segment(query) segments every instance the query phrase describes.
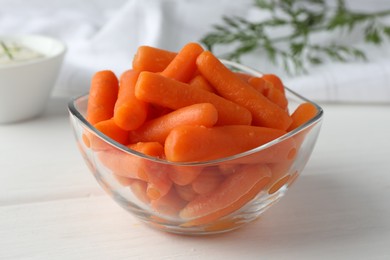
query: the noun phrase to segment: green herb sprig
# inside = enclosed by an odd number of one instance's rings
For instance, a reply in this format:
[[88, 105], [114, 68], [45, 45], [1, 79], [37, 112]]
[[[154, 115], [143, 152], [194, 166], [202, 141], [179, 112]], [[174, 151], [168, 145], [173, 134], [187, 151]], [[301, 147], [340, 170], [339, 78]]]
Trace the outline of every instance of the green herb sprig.
[[[370, 13], [351, 11], [346, 5], [344, 0], [338, 0], [336, 6], [330, 6], [326, 0], [255, 0], [255, 7], [267, 13], [269, 18], [257, 22], [253, 22], [241, 17], [233, 16], [234, 17], [223, 16], [223, 25], [214, 25], [214, 31], [207, 34], [200, 40], [211, 52], [218, 46], [230, 46], [231, 51], [220, 57], [239, 62], [242, 56], [259, 49], [263, 50], [271, 62], [277, 65], [281, 64], [287, 73], [294, 75], [308, 72], [308, 66], [321, 64], [328, 60], [344, 62], [355, 60], [367, 60], [366, 54], [359, 48], [338, 43], [316, 43], [313, 36], [319, 32], [333, 33], [337, 30], [350, 33], [358, 27], [363, 28], [361, 37], [364, 42], [378, 45], [382, 43], [385, 38], [390, 38], [390, 26], [383, 23], [380, 18], [390, 15], [390, 10]], [[273, 31], [277, 29], [282, 29], [288, 33], [276, 36]]]
[[11, 61], [12, 59], [13, 61], [13, 56], [6, 44], [2, 41], [0, 41], [0, 45], [1, 45], [5, 53]]

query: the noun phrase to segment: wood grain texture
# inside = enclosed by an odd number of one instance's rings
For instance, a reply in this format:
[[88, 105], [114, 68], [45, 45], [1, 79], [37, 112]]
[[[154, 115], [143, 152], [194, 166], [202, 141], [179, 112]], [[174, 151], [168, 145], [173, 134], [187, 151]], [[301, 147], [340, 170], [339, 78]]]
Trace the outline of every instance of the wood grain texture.
[[[203, 237], [192, 237], [173, 235], [154, 230], [141, 223], [116, 204], [102, 192], [85, 166], [74, 144], [65, 109], [49, 113], [39, 119], [15, 125], [0, 125], [0, 259], [205, 259], [390, 259], [390, 159], [390, 106], [324, 105], [325, 117], [319, 139], [311, 159], [302, 175], [283, 199], [254, 222], [236, 231], [222, 235]], [[57, 157], [53, 152], [53, 143], [59, 145]], [[65, 103], [55, 102], [50, 105], [57, 109]]]

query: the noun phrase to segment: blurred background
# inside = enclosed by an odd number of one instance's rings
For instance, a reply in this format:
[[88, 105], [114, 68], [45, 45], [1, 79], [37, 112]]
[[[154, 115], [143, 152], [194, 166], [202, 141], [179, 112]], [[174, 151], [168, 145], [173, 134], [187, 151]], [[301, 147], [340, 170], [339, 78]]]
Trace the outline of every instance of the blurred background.
[[[68, 50], [60, 76], [53, 92], [53, 96], [74, 96], [88, 91], [90, 77], [98, 70], [109, 69], [118, 74], [131, 67], [131, 60], [139, 45], [149, 45], [174, 51], [178, 51], [188, 41], [198, 41], [213, 29], [213, 25], [221, 23], [223, 14], [256, 19], [260, 14], [258, 9], [254, 8], [254, 0], [231, 1], [227, 0], [116, 0], [112, 1], [98, 0], [81, 1], [75, 0], [28, 0], [0, 0], [0, 34], [42, 34], [59, 38], [67, 44]], [[243, 58], [242, 63], [264, 72], [281, 75], [287, 86], [312, 99], [325, 102], [341, 102], [390, 103], [390, 45], [387, 39], [378, 47], [359, 42], [353, 34], [342, 36], [334, 34], [325, 36], [327, 41], [340, 41], [345, 44], [358, 45], [367, 55], [369, 62], [339, 63], [330, 62], [311, 69], [305, 75], [289, 75], [279, 66], [274, 66], [260, 50]], [[351, 0], [346, 2], [351, 9], [372, 12], [383, 10], [390, 10], [390, 0]], [[385, 17], [383, 21], [390, 25], [389, 17]], [[329, 3], [336, 4], [335, 0]]]

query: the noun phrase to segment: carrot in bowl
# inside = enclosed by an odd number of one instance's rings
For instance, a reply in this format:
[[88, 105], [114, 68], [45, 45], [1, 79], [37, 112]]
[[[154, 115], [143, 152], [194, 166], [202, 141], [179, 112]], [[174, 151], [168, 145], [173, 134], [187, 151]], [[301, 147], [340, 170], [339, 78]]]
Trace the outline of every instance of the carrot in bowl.
[[248, 109], [252, 113], [253, 125], [275, 128], [285, 130], [288, 128], [292, 121], [287, 112], [272, 102], [263, 95], [257, 91], [250, 85], [244, 81], [233, 72], [226, 67], [209, 51], [205, 51], [197, 57], [197, 62], [198, 68], [202, 75], [208, 80], [221, 96], [238, 104]]
[[262, 79], [266, 80], [268, 82], [272, 83], [273, 87], [277, 89], [283, 93], [284, 95], [285, 91], [284, 85], [281, 79], [277, 75], [273, 74], [264, 74], [262, 77]]
[[183, 82], [189, 82], [193, 76], [197, 68], [196, 65], [196, 60], [199, 55], [203, 52], [203, 48], [197, 43], [188, 43], [182, 48], [176, 56], [165, 69], [161, 73], [161, 75]]
[[237, 172], [230, 175], [219, 185], [217, 189], [213, 191], [209, 194], [197, 196], [194, 200], [190, 201], [180, 212], [180, 217], [189, 221], [181, 225], [184, 226], [196, 226], [210, 223], [223, 217], [239, 209], [255, 197], [268, 182], [271, 175], [270, 169], [266, 165], [259, 164], [255, 165], [248, 165], [244, 166]]
[[[126, 145], [128, 141], [128, 131], [124, 130], [118, 126], [117, 125], [112, 118], [107, 120], [101, 121], [95, 124], [94, 127], [99, 131], [105, 135], [109, 137], [115, 141], [121, 144]], [[89, 135], [91, 148], [95, 150], [101, 150], [109, 148], [110, 145], [96, 136]]]
[[163, 116], [152, 119], [146, 122], [139, 128], [129, 133], [130, 142], [134, 143], [142, 141], [144, 142], [155, 141], [164, 144], [166, 138], [171, 130], [175, 127], [182, 125], [202, 125], [207, 127], [211, 127], [217, 122], [218, 118], [218, 113], [216, 109], [212, 104], [208, 103], [199, 103], [174, 110], [173, 112], [163, 115]]
[[192, 86], [197, 87], [201, 89], [203, 89], [210, 92], [215, 93], [215, 90], [213, 88], [202, 75], [197, 75], [191, 80], [189, 84]]
[[199, 103], [210, 103], [215, 106], [218, 112], [218, 125], [230, 125], [234, 124], [239, 125], [249, 125], [252, 119], [251, 114], [247, 109], [215, 94], [189, 85], [154, 73], [146, 72], [142, 72], [139, 77], [136, 85], [135, 94], [138, 99], [172, 109], [178, 109], [187, 106]]
[[114, 120], [117, 125], [123, 129], [128, 131], [136, 129], [142, 125], [147, 118], [148, 110], [148, 105], [144, 102], [137, 99], [134, 94], [135, 90], [135, 85], [139, 76], [139, 72], [132, 70], [128, 70], [123, 73], [120, 79], [120, 86], [117, 100], [115, 105], [114, 112]]
[[167, 160], [177, 162], [190, 162], [211, 160], [225, 157], [235, 155], [262, 145], [275, 139], [285, 134], [285, 131], [276, 129], [262, 127], [241, 125], [233, 125], [229, 126], [221, 126], [209, 128], [201, 126], [182, 126], [174, 128], [167, 137], [165, 144], [165, 155]]
[[293, 121], [288, 130], [290, 131], [293, 130], [301, 125], [302, 125], [314, 117], [318, 112], [317, 108], [311, 103], [307, 102], [299, 105], [296, 109], [291, 116], [291, 117]]
[[[170, 190], [172, 186], [172, 181], [170, 180], [168, 175], [169, 171], [169, 165], [162, 165], [146, 159], [133, 156], [134, 165], [138, 165], [138, 170], [139, 174], [145, 176], [148, 182], [147, 187], [147, 196], [151, 199], [157, 199], [167, 194]], [[160, 158], [164, 157], [164, 148], [160, 143], [156, 142], [139, 142], [128, 146], [129, 148], [150, 156]]]
[[178, 54], [176, 53], [165, 50], [148, 46], [140, 46], [137, 51], [134, 57], [132, 65], [133, 65], [133, 69], [139, 71], [162, 72], [169, 64], [175, 57]]
[[248, 80], [249, 84], [265, 96], [271, 101], [276, 104], [280, 107], [285, 110], [287, 109], [288, 101], [284, 93], [278, 89], [273, 86], [273, 84], [267, 81], [262, 78], [257, 77], [253, 77]]
[[118, 80], [114, 73], [108, 70], [103, 70], [105, 71], [100, 71], [94, 74], [91, 83], [89, 96], [88, 100], [87, 115], [87, 121], [93, 125], [101, 121], [107, 120], [113, 117], [114, 109], [118, 94]]

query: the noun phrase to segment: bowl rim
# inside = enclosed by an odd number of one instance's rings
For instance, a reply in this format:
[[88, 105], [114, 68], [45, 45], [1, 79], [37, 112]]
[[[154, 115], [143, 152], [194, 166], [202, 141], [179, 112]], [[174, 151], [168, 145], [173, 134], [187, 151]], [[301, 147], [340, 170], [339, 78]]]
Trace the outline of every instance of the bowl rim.
[[[126, 146], [119, 143], [100, 132], [92, 125], [85, 118], [78, 110], [75, 104], [76, 101], [88, 97], [89, 93], [82, 94], [71, 99], [68, 103], [68, 112], [75, 117], [90, 131], [109, 144], [122, 151], [129, 154], [138, 156], [152, 161], [169, 165], [182, 166], [202, 166], [219, 164], [225, 162], [235, 160], [255, 153], [268, 148], [289, 138], [317, 123], [321, 122], [324, 112], [321, 106], [314, 102], [304, 97], [296, 92], [285, 86], [285, 90], [294, 96], [306, 102], [309, 102], [317, 108], [317, 114], [311, 119], [295, 129], [267, 143], [241, 153], [226, 157], [204, 161], [182, 162], [173, 162], [151, 156], [149, 156], [129, 148]], [[220, 59], [225, 65], [232, 66], [251, 73], [255, 76], [262, 76], [262, 73], [244, 65], [229, 61]]]
[[19, 62], [11, 63], [0, 65], [0, 70], [14, 69], [16, 68], [33, 65], [57, 58], [58, 57], [63, 56], [67, 51], [67, 47], [65, 43], [59, 39], [54, 37], [49, 36], [40, 34], [2, 34], [4, 35], [0, 35], [0, 40], [8, 40], [8, 39], [12, 40], [29, 39], [40, 39], [48, 41], [52, 41], [54, 43], [58, 46], [59, 46], [59, 50], [53, 54], [47, 55], [46, 54], [42, 57], [38, 59], [33, 59]]

